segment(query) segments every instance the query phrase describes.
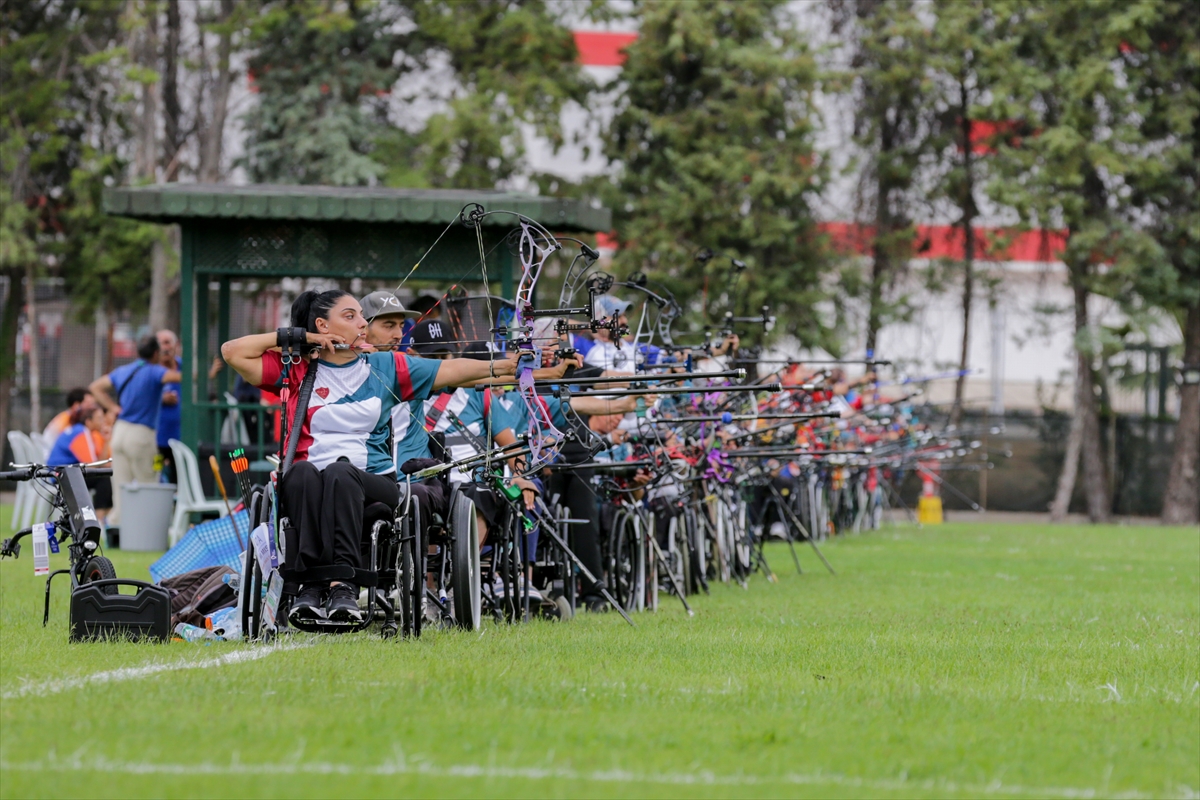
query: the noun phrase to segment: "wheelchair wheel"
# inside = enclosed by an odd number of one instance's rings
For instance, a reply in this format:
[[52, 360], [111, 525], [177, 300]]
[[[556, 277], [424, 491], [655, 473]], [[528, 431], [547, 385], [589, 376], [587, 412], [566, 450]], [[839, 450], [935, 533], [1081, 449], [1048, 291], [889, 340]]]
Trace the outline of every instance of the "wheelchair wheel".
[[397, 577], [398, 613], [400, 617], [402, 634], [406, 636], [420, 636], [423, 621], [424, 569], [424, 559], [420, 556], [424, 547], [420, 522], [410, 517], [403, 521], [404, 533], [397, 552]]
[[455, 493], [450, 512], [450, 525], [452, 538], [451, 567], [451, 584], [454, 594], [454, 611], [457, 625], [468, 630], [479, 630], [481, 623], [481, 584], [478, 529], [474, 505], [464, 494]]
[[639, 533], [637, 522], [633, 515], [621, 510], [614, 523], [613, 541], [609, 566], [609, 579], [612, 583], [614, 596], [626, 611], [642, 610], [644, 604], [645, 582], [645, 570], [644, 549]]

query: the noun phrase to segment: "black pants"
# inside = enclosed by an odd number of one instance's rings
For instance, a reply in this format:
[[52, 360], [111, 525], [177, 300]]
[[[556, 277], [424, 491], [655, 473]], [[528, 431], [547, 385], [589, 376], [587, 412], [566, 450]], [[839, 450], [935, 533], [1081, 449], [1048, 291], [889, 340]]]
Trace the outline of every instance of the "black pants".
[[111, 510], [113, 503], [113, 495], [111, 478], [107, 476], [87, 475], [84, 482], [93, 492], [93, 508], [99, 510]]
[[[595, 494], [590, 484], [593, 471], [563, 470], [554, 472], [549, 480], [549, 493], [551, 497], [558, 493], [562, 504], [568, 508], [572, 519], [587, 519], [587, 524], [570, 526], [570, 546], [583, 564], [598, 579], [603, 579], [603, 569], [599, 536], [599, 511]], [[593, 592], [594, 586], [585, 576], [581, 576], [582, 592], [588, 594]]]
[[429, 526], [435, 513], [445, 519], [448, 513], [449, 497], [445, 482], [439, 478], [435, 477], [412, 483], [409, 488], [414, 502], [417, 506], [423, 526]]
[[281, 496], [290, 525], [285, 531], [286, 570], [298, 572], [320, 566], [343, 565], [362, 570], [361, 546], [364, 508], [372, 502], [381, 502], [395, 508], [400, 497], [395, 475], [376, 475], [362, 470], [347, 462], [335, 462], [321, 471], [305, 460], [293, 463], [281, 485]]

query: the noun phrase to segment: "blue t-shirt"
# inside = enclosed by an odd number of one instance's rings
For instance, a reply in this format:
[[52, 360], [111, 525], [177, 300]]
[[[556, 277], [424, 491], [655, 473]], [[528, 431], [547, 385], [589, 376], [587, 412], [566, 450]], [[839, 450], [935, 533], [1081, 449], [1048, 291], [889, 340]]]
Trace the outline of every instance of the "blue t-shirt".
[[166, 367], [145, 362], [140, 359], [132, 363], [114, 369], [108, 376], [113, 386], [113, 393], [122, 409], [118, 419], [123, 421], [156, 429], [160, 410], [163, 387], [162, 379], [168, 371]]
[[[168, 447], [170, 439], [181, 439], [181, 402], [177, 401], [174, 405], [161, 404], [161, 393], [160, 396], [160, 406], [157, 430], [157, 444], [159, 448]], [[172, 391], [181, 396], [181, 385], [177, 383], [167, 383], [162, 386], [162, 392]], [[182, 360], [176, 358], [177, 369], [182, 369]]]

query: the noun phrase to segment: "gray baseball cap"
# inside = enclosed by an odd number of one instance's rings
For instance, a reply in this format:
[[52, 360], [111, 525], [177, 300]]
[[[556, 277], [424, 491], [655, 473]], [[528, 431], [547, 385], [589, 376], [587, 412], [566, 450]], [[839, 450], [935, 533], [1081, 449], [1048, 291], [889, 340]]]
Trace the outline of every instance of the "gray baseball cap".
[[596, 313], [603, 317], [610, 318], [618, 317], [628, 309], [631, 303], [611, 295], [601, 295], [596, 298], [595, 305], [595, 309]]
[[413, 316], [415, 312], [408, 311], [392, 292], [385, 290], [378, 290], [367, 295], [361, 299], [360, 303], [364, 317], [369, 321], [380, 316]]

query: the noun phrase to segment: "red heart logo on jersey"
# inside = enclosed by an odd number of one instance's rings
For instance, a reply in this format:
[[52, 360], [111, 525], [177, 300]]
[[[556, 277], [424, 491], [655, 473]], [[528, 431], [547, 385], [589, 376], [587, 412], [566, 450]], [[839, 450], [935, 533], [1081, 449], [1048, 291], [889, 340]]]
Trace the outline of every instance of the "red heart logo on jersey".
[[324, 387], [320, 387], [315, 389], [316, 394], [323, 399], [327, 398], [330, 392], [329, 388]]

